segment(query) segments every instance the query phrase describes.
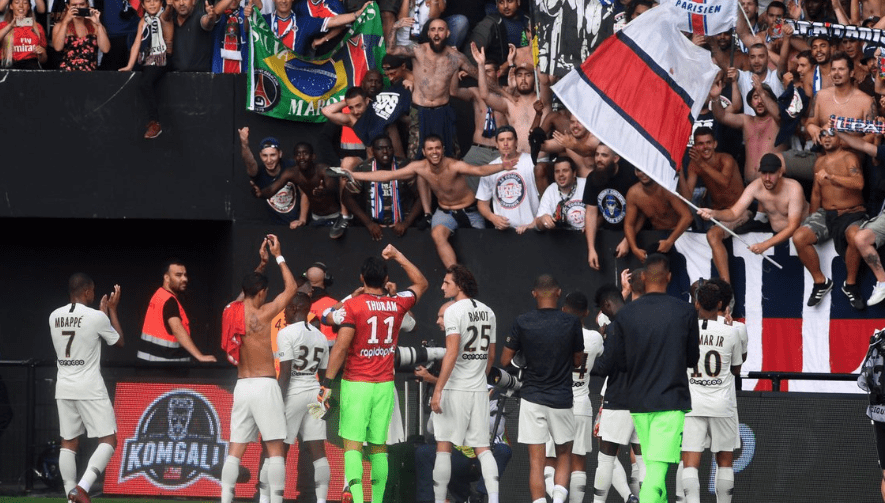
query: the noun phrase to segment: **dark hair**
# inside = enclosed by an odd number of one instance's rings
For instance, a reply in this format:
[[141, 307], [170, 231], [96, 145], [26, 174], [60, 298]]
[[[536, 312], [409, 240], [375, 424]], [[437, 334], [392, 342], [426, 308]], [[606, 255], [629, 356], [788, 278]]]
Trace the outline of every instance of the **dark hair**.
[[568, 294], [565, 298], [564, 303], [564, 307], [567, 307], [571, 311], [575, 313], [583, 313], [589, 310], [589, 301], [586, 295], [579, 291], [575, 291]]
[[854, 62], [845, 52], [841, 51], [837, 51], [831, 55], [830, 61], [831, 63], [837, 60], [841, 60], [845, 61], [848, 67], [849, 71], [854, 71]]
[[389, 65], [393, 68], [397, 68], [401, 67], [406, 64], [406, 60], [402, 57], [391, 54], [386, 54], [382, 60], [382, 65]]
[[597, 289], [594, 300], [597, 308], [601, 308], [605, 302], [622, 303], [624, 302], [620, 289], [614, 284], [609, 283], [603, 285]]
[[719, 287], [710, 281], [707, 281], [697, 289], [697, 302], [703, 310], [712, 311], [716, 311], [721, 302], [721, 293]]
[[645, 284], [642, 275], [645, 271], [645, 268], [635, 268], [631, 273], [629, 282], [632, 292], [636, 294], [641, 295], [645, 293]]
[[766, 12], [772, 8], [778, 8], [782, 9], [785, 14], [788, 14], [788, 10], [785, 4], [782, 2], [778, 0], [773, 0], [768, 6], [766, 10]]
[[667, 281], [666, 275], [670, 272], [670, 266], [668, 257], [666, 255], [658, 253], [652, 253], [647, 256], [645, 264], [645, 275], [646, 283], [666, 283]]
[[386, 261], [378, 257], [371, 256], [366, 258], [361, 267], [360, 273], [366, 286], [373, 288], [383, 288], [388, 278], [388, 271]]
[[[777, 101], [777, 98], [772, 90], [768, 84], [762, 84], [762, 88], [769, 96], [772, 100]], [[749, 104], [752, 99], [753, 94], [757, 92], [755, 88], [751, 88], [746, 95], [746, 102]]]
[[374, 149], [377, 141], [386, 140], [392, 143], [390, 136], [385, 133], [381, 133], [374, 137], [371, 141], [371, 145]]
[[767, 47], [762, 43], [754, 43], [748, 48], [748, 52], [753, 49], [760, 49], [760, 48], [766, 51], [766, 56], [767, 54]]
[[514, 127], [509, 125], [504, 125], [506, 126], [501, 126], [497, 128], [495, 134], [495, 138], [497, 139], [500, 134], [508, 132], [512, 133], [514, 135], [514, 139], [517, 139], [518, 137], [517, 133]]
[[311, 143], [303, 141], [296, 143], [294, 147], [293, 152], [298, 152], [296, 151], [300, 148], [298, 147], [305, 147], [311, 155], [314, 154], [314, 149]]
[[705, 126], [697, 128], [693, 134], [695, 141], [700, 136], [714, 136], [715, 140], [715, 136], [712, 128]]
[[558, 282], [551, 274], [542, 274], [535, 279], [533, 286], [533, 290], [538, 291], [551, 291], [561, 288]]
[[344, 99], [346, 100], [358, 97], [366, 98], [367, 94], [361, 87], [357, 86], [348, 89], [345, 94]]
[[808, 60], [810, 62], [814, 61], [813, 56], [810, 50], [802, 50], [804, 51], [800, 51], [797, 55], [796, 58], [804, 58]]
[[446, 270], [447, 274], [451, 274], [454, 283], [466, 296], [473, 298], [478, 294], [478, 286], [475, 278], [471, 271], [463, 265], [455, 264]]
[[268, 287], [268, 279], [264, 274], [257, 272], [251, 272], [245, 276], [242, 282], [242, 288], [245, 298], [253, 298], [260, 292]]
[[570, 157], [563, 155], [559, 155], [553, 162], [554, 166], [561, 163], [568, 163], [573, 172], [577, 173], [578, 169], [577, 165], [574, 160]]
[[89, 276], [84, 273], [78, 272], [70, 276], [68, 284], [68, 288], [69, 294], [73, 296], [80, 294], [94, 285], [93, 281]]
[[422, 148], [429, 141], [436, 141], [440, 142], [444, 147], [445, 144], [442, 138], [442, 137], [437, 134], [433, 133], [426, 135], [422, 143]]
[[632, 19], [638, 6], [645, 6], [649, 8], [649, 9], [655, 7], [655, 2], [651, 0], [632, 0], [625, 9], [625, 16], [628, 21]]
[[185, 265], [181, 260], [176, 257], [171, 257], [163, 263], [162, 269], [162, 273], [164, 274], [168, 273], [169, 269], [172, 265], [176, 265], [183, 266]]
[[297, 292], [292, 301], [291, 302], [292, 306], [295, 308], [296, 312], [305, 312], [309, 311], [311, 304], [312, 300], [310, 296], [303, 292]]
[[715, 285], [719, 288], [720, 293], [721, 307], [723, 309], [727, 307], [731, 304], [734, 293], [732, 286], [728, 282], [721, 278], [713, 278], [708, 281]]

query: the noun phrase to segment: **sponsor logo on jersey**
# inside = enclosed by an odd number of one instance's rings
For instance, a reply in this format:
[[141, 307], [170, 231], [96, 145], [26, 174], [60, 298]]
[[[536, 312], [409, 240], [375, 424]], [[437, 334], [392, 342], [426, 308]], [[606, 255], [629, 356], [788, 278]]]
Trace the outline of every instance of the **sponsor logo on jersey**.
[[509, 172], [499, 177], [496, 182], [496, 187], [497, 195], [500, 205], [505, 209], [513, 209], [519, 206], [526, 196], [526, 185], [521, 175], [517, 173]]
[[626, 201], [623, 195], [619, 192], [613, 189], [603, 189], [598, 196], [598, 206], [604, 219], [611, 224], [618, 224], [625, 218]]
[[368, 358], [379, 357], [386, 357], [391, 355], [396, 352], [396, 346], [390, 346], [392, 347], [387, 347], [371, 349], [363, 349], [359, 352], [360, 356]]
[[466, 354], [462, 354], [461, 358], [464, 360], [487, 360], [489, 355], [485, 354], [472, 354], [464, 353]]
[[135, 436], [125, 441], [121, 459], [120, 483], [138, 476], [144, 477], [156, 487], [164, 489], [179, 489], [189, 486], [201, 478], [206, 477], [217, 481], [223, 463], [227, 455], [228, 443], [222, 439], [218, 415], [212, 403], [200, 393], [184, 389], [176, 389], [159, 396], [144, 411], [135, 430]]
[[696, 379], [692, 378], [689, 380], [690, 384], [694, 384], [702, 386], [714, 386], [721, 385], [724, 381], [721, 379]]
[[59, 359], [58, 361], [58, 365], [61, 366], [81, 366], [85, 365], [85, 361], [83, 360], [67, 360]]

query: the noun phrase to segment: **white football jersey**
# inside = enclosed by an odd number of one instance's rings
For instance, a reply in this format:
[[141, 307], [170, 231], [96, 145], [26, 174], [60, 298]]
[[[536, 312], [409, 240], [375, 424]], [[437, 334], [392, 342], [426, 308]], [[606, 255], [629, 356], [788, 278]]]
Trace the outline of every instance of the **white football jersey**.
[[100, 372], [101, 339], [110, 345], [115, 344], [121, 337], [112, 326], [108, 317], [102, 311], [90, 308], [81, 304], [75, 303], [59, 308], [52, 312], [49, 318], [49, 325], [53, 343], [57, 356], [58, 373], [56, 387], [56, 399], [96, 400], [108, 397], [107, 389]]
[[692, 410], [688, 415], [711, 417], [729, 417], [737, 413], [736, 395], [731, 367], [742, 364], [742, 350], [739, 332], [733, 327], [714, 320], [698, 320], [700, 332], [699, 341], [700, 356], [696, 366], [687, 370], [690, 387]]
[[496, 343], [496, 320], [494, 312], [486, 305], [474, 299], [463, 299], [452, 304], [444, 313], [444, 324], [447, 337], [457, 333], [460, 337], [459, 353], [452, 372], [444, 388], [448, 390], [475, 391], [487, 391], [486, 369], [490, 344]]
[[590, 377], [589, 372], [592, 368], [596, 358], [602, 354], [604, 347], [604, 342], [601, 334], [594, 330], [583, 328], [584, 346], [584, 353], [583, 362], [581, 366], [573, 370], [573, 385], [572, 389], [574, 398], [573, 409], [575, 415], [593, 416], [593, 410], [591, 401], [589, 395], [589, 383]]
[[317, 328], [307, 322], [303, 321], [288, 325], [277, 333], [277, 340], [278, 358], [280, 362], [292, 361], [291, 372], [287, 396], [293, 395], [304, 391], [320, 388], [316, 375], [319, 369], [325, 369], [328, 363], [329, 349], [328, 341], [323, 333]]

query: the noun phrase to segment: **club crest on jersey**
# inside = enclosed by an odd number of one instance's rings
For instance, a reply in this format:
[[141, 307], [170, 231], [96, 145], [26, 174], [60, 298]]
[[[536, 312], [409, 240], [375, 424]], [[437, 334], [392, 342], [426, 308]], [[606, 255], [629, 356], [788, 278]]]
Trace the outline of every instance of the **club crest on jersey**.
[[618, 224], [625, 218], [626, 201], [623, 195], [619, 192], [613, 189], [603, 189], [598, 196], [598, 205], [605, 220], [611, 224]]
[[188, 486], [205, 476], [217, 481], [228, 450], [228, 442], [222, 439], [218, 414], [210, 401], [200, 394], [187, 389], [176, 389], [159, 396], [147, 407], [140, 418], [133, 438], [126, 439], [121, 460], [120, 483], [138, 476], [146, 477], [155, 487], [166, 489], [180, 489]]

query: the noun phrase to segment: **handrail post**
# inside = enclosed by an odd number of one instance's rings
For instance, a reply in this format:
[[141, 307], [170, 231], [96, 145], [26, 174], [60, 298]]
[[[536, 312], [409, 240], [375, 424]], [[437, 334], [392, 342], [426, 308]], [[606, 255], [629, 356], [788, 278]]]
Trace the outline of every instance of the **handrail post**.
[[25, 444], [27, 447], [25, 453], [25, 491], [29, 493], [33, 490], [34, 482], [34, 468], [35, 464], [34, 457], [35, 442], [36, 392], [36, 370], [37, 362], [34, 358], [26, 361], [27, 368], [26, 387], [26, 419]]
[[772, 391], [776, 392], [780, 392], [781, 390], [781, 377], [779, 376], [772, 376], [771, 379], [772, 387]]

